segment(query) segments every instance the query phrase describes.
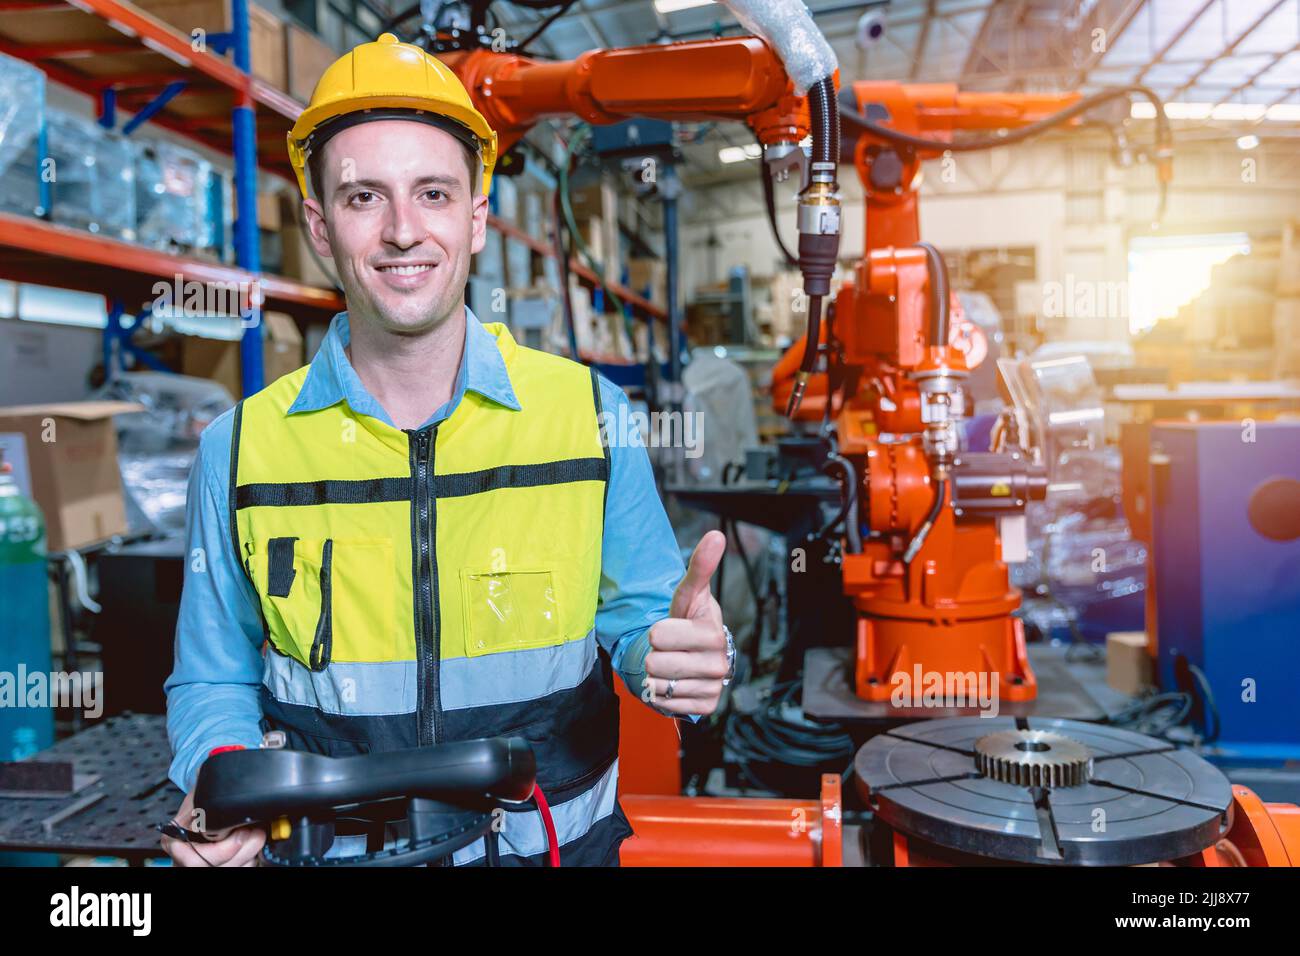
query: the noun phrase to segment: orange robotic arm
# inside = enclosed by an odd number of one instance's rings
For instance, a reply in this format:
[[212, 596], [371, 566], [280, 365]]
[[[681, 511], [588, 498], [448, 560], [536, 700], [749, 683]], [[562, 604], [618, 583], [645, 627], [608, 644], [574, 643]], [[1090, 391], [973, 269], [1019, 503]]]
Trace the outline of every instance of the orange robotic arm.
[[[902, 84], [886, 82], [856, 82], [852, 88], [858, 112], [876, 124], [904, 134], [938, 143], [932, 147], [898, 148], [848, 117], [843, 120], [846, 150], [851, 150], [866, 200], [864, 256], [857, 271], [857, 290], [850, 281], [837, 311], [836, 336], [847, 343], [845, 360], [852, 365], [870, 364], [871, 358], [890, 364], [912, 365], [901, 352], [958, 343], [930, 343], [912, 336], [923, 327], [929, 292], [923, 257], [913, 248], [920, 238], [916, 191], [922, 161], [942, 155], [954, 132], [1019, 128], [1039, 121], [1077, 103], [1081, 94], [1029, 94], [962, 92], [953, 84]], [[782, 411], [792, 390], [805, 343], [794, 344], [772, 372], [773, 407]], [[797, 419], [811, 421], [823, 416], [827, 388], [826, 373], [814, 373], [808, 384], [809, 401], [798, 409]], [[970, 326], [953, 324], [953, 340], [972, 334]], [[870, 303], [875, 307], [871, 317], [857, 314]]]
[[689, 121], [744, 120], [765, 143], [797, 142], [810, 133], [807, 101], [797, 94], [777, 54], [760, 38], [749, 36], [660, 45], [589, 51], [571, 61], [545, 62], [484, 49], [441, 54], [439, 58], [457, 73], [480, 111], [498, 133], [502, 151], [512, 147], [539, 119], [575, 115], [593, 124], [610, 124], [634, 117]]
[[[458, 75], [476, 105], [499, 135], [499, 149], [508, 151], [540, 118], [575, 115], [594, 124], [609, 124], [633, 117], [694, 121], [744, 120], [764, 145], [793, 147], [812, 132], [814, 142], [808, 182], [799, 195], [799, 265], [813, 316], [820, 314], [822, 300], [829, 292], [839, 246], [840, 222], [837, 180], [839, 127], [834, 117], [836, 75], [820, 80], [805, 97], [796, 94], [793, 82], [775, 51], [761, 38], [748, 36], [607, 50], [592, 50], [568, 62], [542, 62], [481, 48], [442, 53], [440, 58]], [[808, 367], [795, 372], [796, 389], [807, 381]]]

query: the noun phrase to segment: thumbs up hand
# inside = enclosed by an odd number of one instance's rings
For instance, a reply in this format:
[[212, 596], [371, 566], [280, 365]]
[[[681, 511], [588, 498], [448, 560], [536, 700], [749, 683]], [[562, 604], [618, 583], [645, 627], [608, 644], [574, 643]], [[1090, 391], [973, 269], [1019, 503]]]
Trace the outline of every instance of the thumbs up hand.
[[661, 711], [674, 715], [709, 715], [717, 708], [723, 685], [730, 668], [721, 610], [710, 589], [710, 582], [726, 550], [726, 537], [716, 529], [706, 534], [696, 546], [684, 577], [674, 592], [668, 617], [653, 624], [648, 635], [651, 648], [645, 658], [646, 680], [642, 698]]

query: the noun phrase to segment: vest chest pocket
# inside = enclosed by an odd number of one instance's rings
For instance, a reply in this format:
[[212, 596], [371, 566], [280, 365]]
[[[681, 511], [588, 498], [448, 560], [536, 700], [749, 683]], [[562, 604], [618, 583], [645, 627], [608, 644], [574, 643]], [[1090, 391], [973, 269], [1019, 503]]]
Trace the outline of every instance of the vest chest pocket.
[[506, 651], [557, 645], [563, 641], [560, 615], [556, 597], [552, 572], [547, 570], [511, 571], [473, 571], [464, 568], [461, 572], [461, 585], [466, 631], [466, 654], [471, 657]]
[[384, 661], [400, 659], [401, 640], [396, 627], [393, 586], [393, 546], [388, 539], [310, 539], [285, 537], [260, 540], [258, 547], [249, 547], [248, 568], [266, 619], [269, 638], [277, 649], [317, 672], [335, 662]]

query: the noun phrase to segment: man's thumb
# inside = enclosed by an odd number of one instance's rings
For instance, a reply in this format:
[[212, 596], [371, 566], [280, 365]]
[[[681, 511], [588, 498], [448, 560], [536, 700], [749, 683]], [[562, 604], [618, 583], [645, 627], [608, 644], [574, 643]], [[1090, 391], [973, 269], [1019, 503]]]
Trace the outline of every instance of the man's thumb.
[[670, 610], [670, 617], [685, 618], [699, 594], [709, 590], [711, 578], [719, 566], [726, 549], [726, 537], [721, 531], [713, 530], [703, 536], [692, 553], [685, 575], [675, 590]]

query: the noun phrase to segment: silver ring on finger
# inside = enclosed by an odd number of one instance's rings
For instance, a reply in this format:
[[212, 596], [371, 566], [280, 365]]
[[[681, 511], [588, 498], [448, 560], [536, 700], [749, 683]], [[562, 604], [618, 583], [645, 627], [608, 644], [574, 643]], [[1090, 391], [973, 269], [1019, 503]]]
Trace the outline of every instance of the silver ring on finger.
[[665, 693], [665, 699], [670, 701], [673, 697], [675, 692], [675, 688], [678, 681], [675, 678], [668, 681]]

